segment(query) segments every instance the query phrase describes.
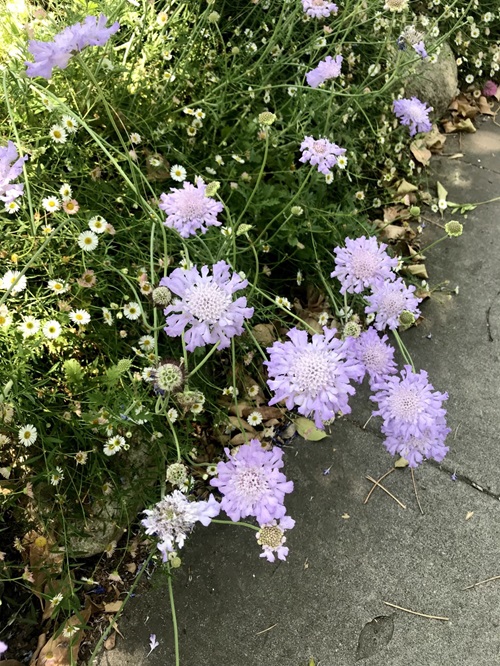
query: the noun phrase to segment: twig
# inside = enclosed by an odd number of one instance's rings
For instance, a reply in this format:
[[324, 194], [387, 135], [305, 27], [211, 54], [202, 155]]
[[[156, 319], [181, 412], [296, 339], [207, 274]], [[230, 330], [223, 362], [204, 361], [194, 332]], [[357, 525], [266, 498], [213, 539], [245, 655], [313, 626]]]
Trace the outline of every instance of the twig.
[[372, 414], [365, 423], [362, 428], [362, 429], [366, 429], [367, 426], [370, 421], [373, 417], [373, 414]]
[[394, 608], [411, 614], [430, 619], [438, 620], [443, 621], [449, 621], [449, 617], [444, 617], [426, 614], [407, 609], [389, 602], [383, 601], [384, 604]]
[[[368, 494], [363, 503], [364, 504], [366, 504], [369, 500], [372, 494], [376, 488], [378, 484], [374, 484], [370, 490]], [[391, 468], [391, 469], [378, 479], [378, 482], [382, 481], [385, 478], [391, 473], [393, 472], [395, 468]]]
[[414, 469], [410, 468], [413, 486], [416, 499], [421, 515], [425, 515], [420, 503], [418, 495], [417, 490], [414, 473]]
[[500, 579], [500, 574], [499, 576], [495, 576], [468, 586], [462, 589], [465, 590], [471, 589], [473, 588], [480, 585], [496, 580]]
[[275, 627], [276, 627], [278, 623], [275, 624], [271, 626], [266, 629], [256, 633], [256, 635], [260, 635], [265, 633], [271, 630]]
[[379, 487], [388, 495], [402, 507], [400, 508], [406, 509], [407, 507], [389, 491], [377, 481], [371, 477], [366, 475], [366, 479], [373, 483], [377, 486]]

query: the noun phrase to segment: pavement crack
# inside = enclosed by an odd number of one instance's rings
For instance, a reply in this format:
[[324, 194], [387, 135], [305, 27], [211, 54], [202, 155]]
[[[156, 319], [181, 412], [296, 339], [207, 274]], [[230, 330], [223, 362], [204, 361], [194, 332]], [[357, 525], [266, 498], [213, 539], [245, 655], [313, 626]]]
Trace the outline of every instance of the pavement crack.
[[492, 173], [496, 175], [500, 175], [500, 171], [487, 167], [481, 164], [477, 164], [473, 162], [472, 163], [462, 159], [462, 160], [459, 161], [463, 164], [474, 167], [483, 171], [486, 171]]
[[468, 485], [478, 491], [500, 502], [500, 496], [489, 489], [482, 486], [466, 475], [455, 471], [442, 464], [430, 459], [425, 462], [426, 463], [451, 476], [454, 480], [462, 482]]

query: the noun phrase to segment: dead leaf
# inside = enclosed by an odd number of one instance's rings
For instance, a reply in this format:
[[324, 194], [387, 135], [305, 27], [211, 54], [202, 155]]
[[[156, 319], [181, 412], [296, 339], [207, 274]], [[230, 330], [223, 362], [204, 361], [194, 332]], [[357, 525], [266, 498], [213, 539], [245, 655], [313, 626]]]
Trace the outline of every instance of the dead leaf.
[[494, 113], [490, 105], [487, 100], [485, 96], [480, 96], [478, 101], [477, 102], [480, 113], [484, 115], [489, 115], [493, 116], [495, 114]]
[[421, 140], [425, 143], [423, 144], [434, 153], [440, 153], [446, 141], [446, 136], [439, 132], [438, 126], [433, 125], [431, 131], [425, 134]]
[[107, 650], [112, 650], [115, 648], [117, 635], [116, 631], [113, 631], [109, 637], [108, 637], [104, 643], [104, 648]]
[[348, 520], [350, 517], [351, 516], [347, 513], [343, 513], [345, 514], [342, 514], [341, 518], [345, 520]]
[[466, 518], [464, 519], [469, 520], [473, 517], [474, 513], [474, 511], [469, 511], [468, 513], [467, 511]]
[[126, 567], [127, 571], [133, 574], [136, 572], [137, 568], [137, 566], [135, 562], [131, 562], [131, 563], [126, 564]]
[[456, 153], [447, 157], [450, 159], [456, 159], [460, 158], [464, 156], [464, 153]]
[[79, 627], [85, 626], [90, 617], [91, 613], [90, 604], [84, 610], [74, 615], [60, 627], [57, 636], [52, 636], [42, 648], [36, 658], [36, 652], [31, 662], [31, 666], [69, 666], [77, 662], [80, 643], [85, 632], [80, 628], [69, 638], [64, 637], [62, 633], [64, 629], [72, 626]]
[[382, 230], [380, 235], [385, 239], [390, 240], [398, 240], [404, 238], [406, 234], [407, 229], [398, 225], [388, 224]]
[[247, 422], [243, 419], [236, 416], [229, 416], [228, 418], [231, 424], [236, 428], [240, 430], [244, 429], [246, 431], [252, 434], [255, 434], [255, 429]]
[[[248, 436], [243, 433], [239, 433], [233, 437], [229, 440], [229, 444], [232, 446], [239, 446], [244, 444], [248, 442]], [[253, 437], [255, 438], [259, 438], [257, 434]]]
[[252, 330], [253, 335], [258, 343], [263, 346], [270, 346], [277, 338], [275, 329], [272, 324], [256, 324]]
[[424, 264], [413, 264], [405, 266], [405, 271], [413, 276], [423, 279], [427, 279], [429, 277], [426, 268]]
[[442, 200], [446, 201], [448, 194], [448, 192], [444, 187], [438, 180], [436, 183], [437, 190], [438, 200]]
[[415, 140], [410, 145], [410, 150], [417, 161], [426, 166], [428, 165], [432, 156], [431, 151], [427, 148], [422, 140]]
[[119, 611], [122, 605], [122, 601], [117, 601], [113, 602], [105, 603], [104, 608], [104, 612], [107, 613], [115, 613]]
[[7, 659], [9, 660], [2, 661], [2, 666], [22, 666], [24, 665], [20, 662], [16, 660], [12, 659]]
[[306, 558], [306, 560], [304, 562], [303, 569], [306, 570], [310, 567], [309, 566], [308, 558]]
[[402, 179], [398, 185], [397, 192], [398, 195], [403, 195], [418, 191], [418, 187], [410, 183], [404, 179]]
[[315, 426], [314, 422], [304, 417], [297, 417], [294, 422], [297, 429], [298, 434], [303, 437], [307, 441], [319, 441], [327, 437], [326, 433]]
[[397, 468], [405, 468], [409, 465], [409, 461], [402, 457], [401, 457], [394, 463], [394, 467]]

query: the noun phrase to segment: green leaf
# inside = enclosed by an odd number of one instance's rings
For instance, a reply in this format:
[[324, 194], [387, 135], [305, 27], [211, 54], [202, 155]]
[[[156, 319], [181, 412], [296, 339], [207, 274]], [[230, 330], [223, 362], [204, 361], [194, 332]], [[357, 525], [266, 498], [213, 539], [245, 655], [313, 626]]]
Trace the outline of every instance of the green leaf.
[[121, 359], [117, 364], [112, 366], [106, 370], [105, 377], [105, 382], [112, 385], [118, 382], [122, 375], [124, 375], [130, 369], [132, 365], [132, 361], [129, 359]]
[[68, 383], [79, 383], [83, 380], [84, 376], [84, 372], [83, 368], [80, 364], [76, 359], [70, 359], [65, 361], [63, 365], [65, 375]]
[[437, 181], [436, 184], [437, 188], [438, 200], [442, 200], [446, 201], [448, 195], [447, 191], [439, 181]]
[[405, 468], [409, 465], [409, 461], [402, 457], [401, 457], [394, 463], [394, 467], [397, 468]]
[[315, 662], [314, 658], [311, 657], [309, 660], [308, 666], [316, 666], [316, 662]]
[[315, 426], [314, 422], [304, 417], [298, 417], [294, 422], [298, 433], [307, 441], [319, 441], [327, 437], [326, 433]]

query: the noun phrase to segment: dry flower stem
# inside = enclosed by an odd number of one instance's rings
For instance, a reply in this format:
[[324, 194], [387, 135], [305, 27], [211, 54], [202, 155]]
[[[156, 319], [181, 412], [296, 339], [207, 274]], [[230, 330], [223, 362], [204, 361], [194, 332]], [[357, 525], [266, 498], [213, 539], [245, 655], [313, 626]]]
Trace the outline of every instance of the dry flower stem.
[[394, 608], [411, 614], [430, 619], [438, 620], [443, 621], [449, 621], [449, 618], [447, 617], [438, 616], [426, 614], [415, 611], [393, 604], [389, 602], [383, 601], [384, 604]]
[[379, 483], [391, 473], [396, 469], [393, 467], [391, 469], [378, 479], [378, 482], [373, 485], [363, 503], [364, 504], [366, 504], [369, 500], [372, 494], [376, 488], [377, 487], [377, 483]]
[[414, 473], [414, 471], [412, 468], [410, 469], [411, 473], [412, 481], [416, 499], [421, 515], [424, 515], [424, 512], [421, 506], [418, 495], [417, 490]]
[[401, 506], [401, 508], [405, 509], [407, 508], [405, 504], [404, 504], [389, 491], [377, 481], [370, 476], [366, 476], [365, 478], [379, 487], [388, 495]]
[[271, 630], [275, 627], [276, 627], [278, 623], [275, 623], [275, 624], [271, 626], [266, 629], [256, 633], [256, 635], [260, 635], [265, 633]]
[[463, 590], [467, 590], [492, 581], [500, 579], [500, 575], [498, 575], [478, 582], [463, 588]]

